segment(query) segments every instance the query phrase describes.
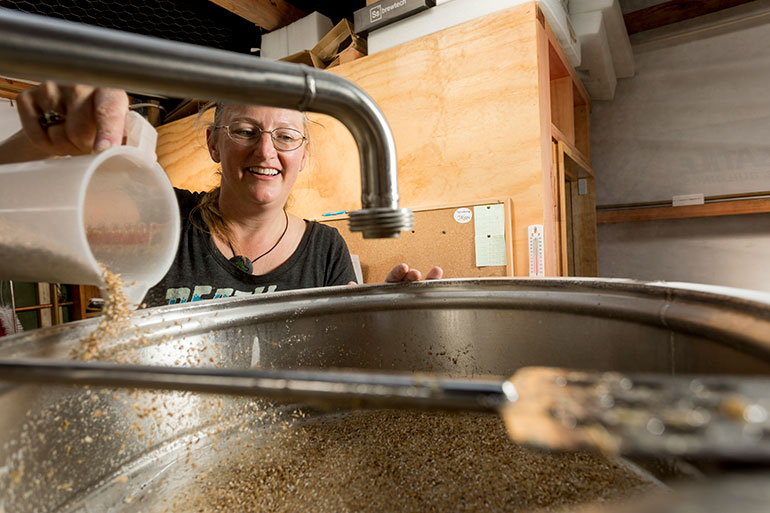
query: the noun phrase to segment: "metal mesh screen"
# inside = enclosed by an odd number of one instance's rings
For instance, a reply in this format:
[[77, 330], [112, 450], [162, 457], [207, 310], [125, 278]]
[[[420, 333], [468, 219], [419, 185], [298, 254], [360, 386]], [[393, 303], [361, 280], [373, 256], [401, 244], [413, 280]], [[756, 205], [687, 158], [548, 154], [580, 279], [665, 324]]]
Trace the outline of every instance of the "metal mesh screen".
[[243, 53], [248, 53], [251, 47], [259, 47], [261, 39], [259, 27], [250, 22], [207, 0], [131, 0], [122, 2], [102, 0], [0, 0], [0, 6], [29, 13], [42, 15], [140, 34]]

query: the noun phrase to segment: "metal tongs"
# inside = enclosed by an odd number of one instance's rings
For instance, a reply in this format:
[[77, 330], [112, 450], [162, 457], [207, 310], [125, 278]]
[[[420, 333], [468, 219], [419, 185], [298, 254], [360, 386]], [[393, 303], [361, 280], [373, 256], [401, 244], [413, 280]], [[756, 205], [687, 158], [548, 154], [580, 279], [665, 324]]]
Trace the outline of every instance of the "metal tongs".
[[553, 450], [594, 449], [607, 454], [669, 456], [749, 462], [770, 461], [770, 379], [729, 376], [669, 376], [658, 374], [627, 374], [545, 367], [524, 367], [509, 378], [459, 379], [436, 374], [414, 373], [377, 373], [364, 371], [194, 368], [123, 365], [109, 363], [32, 359], [0, 359], [0, 381], [172, 390], [261, 397], [325, 407], [438, 409], [500, 412], [510, 436], [517, 443]]

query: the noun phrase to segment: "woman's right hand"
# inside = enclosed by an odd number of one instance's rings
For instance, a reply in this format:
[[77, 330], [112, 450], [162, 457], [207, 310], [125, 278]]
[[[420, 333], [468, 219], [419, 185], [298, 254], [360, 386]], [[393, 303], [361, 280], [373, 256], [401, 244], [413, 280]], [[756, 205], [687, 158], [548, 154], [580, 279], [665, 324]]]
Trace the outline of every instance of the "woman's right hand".
[[[79, 155], [103, 151], [111, 147], [122, 144], [126, 114], [128, 107], [128, 98], [125, 92], [119, 89], [99, 88], [83, 85], [66, 86], [51, 82], [43, 82], [37, 87], [23, 91], [17, 96], [18, 109], [25, 138], [37, 151], [49, 155]], [[54, 122], [46, 123], [46, 116]]]

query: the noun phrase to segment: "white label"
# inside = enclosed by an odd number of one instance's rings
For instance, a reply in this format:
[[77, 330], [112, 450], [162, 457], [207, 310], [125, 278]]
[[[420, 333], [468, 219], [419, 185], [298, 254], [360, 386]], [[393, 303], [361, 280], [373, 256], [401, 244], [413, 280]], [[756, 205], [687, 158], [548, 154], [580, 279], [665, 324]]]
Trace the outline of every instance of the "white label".
[[587, 190], [587, 180], [585, 179], [578, 179], [577, 184], [578, 182], [578, 195], [586, 195], [588, 191]]
[[503, 204], [474, 206], [475, 255], [477, 267], [492, 266], [506, 266], [505, 226], [505, 210]]
[[704, 195], [701, 193], [695, 194], [681, 195], [673, 196], [672, 201], [672, 205], [674, 206], [697, 205], [704, 204]]
[[471, 209], [467, 208], [458, 208], [454, 213], [454, 218], [456, 222], [463, 224], [470, 222], [473, 216]]

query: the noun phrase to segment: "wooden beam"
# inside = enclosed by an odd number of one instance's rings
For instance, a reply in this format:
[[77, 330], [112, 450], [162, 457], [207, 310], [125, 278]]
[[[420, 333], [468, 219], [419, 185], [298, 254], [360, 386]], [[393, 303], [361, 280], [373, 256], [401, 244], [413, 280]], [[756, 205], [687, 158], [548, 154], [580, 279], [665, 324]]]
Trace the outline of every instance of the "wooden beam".
[[0, 98], [15, 99], [18, 94], [24, 90], [35, 87], [36, 84], [24, 82], [8, 78], [0, 77]]
[[587, 175], [593, 177], [594, 173], [589, 159], [574, 145], [567, 138], [553, 123], [551, 127], [552, 135], [552, 139], [559, 143], [563, 143], [566, 150], [565, 153], [581, 167], [586, 171]]
[[283, 0], [209, 0], [214, 3], [255, 24], [260, 27], [270, 31], [278, 29], [287, 25], [305, 16], [305, 12], [297, 8], [291, 4]]
[[659, 4], [624, 14], [624, 21], [629, 35], [686, 20], [746, 3], [752, 0], [671, 0]]
[[759, 199], [738, 200], [709, 203], [698, 205], [624, 209], [620, 210], [601, 210], [597, 212], [597, 223], [614, 223], [678, 219], [704, 217], [749, 214], [770, 213], [770, 199], [763, 198]]

